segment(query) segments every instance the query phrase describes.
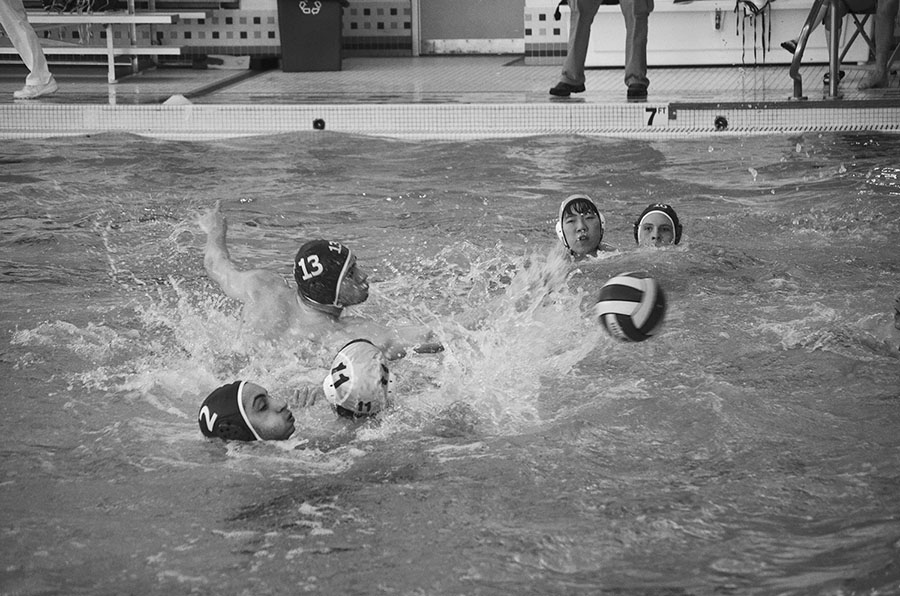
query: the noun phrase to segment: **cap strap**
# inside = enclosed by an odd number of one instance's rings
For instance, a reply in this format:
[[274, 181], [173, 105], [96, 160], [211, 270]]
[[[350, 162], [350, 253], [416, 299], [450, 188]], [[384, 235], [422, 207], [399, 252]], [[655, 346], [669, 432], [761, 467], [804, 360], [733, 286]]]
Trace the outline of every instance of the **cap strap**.
[[252, 425], [245, 411], [242, 397], [244, 388], [246, 384], [246, 381], [241, 381], [237, 393], [237, 400], [240, 413], [246, 425], [251, 431], [256, 439], [261, 441], [263, 440]]

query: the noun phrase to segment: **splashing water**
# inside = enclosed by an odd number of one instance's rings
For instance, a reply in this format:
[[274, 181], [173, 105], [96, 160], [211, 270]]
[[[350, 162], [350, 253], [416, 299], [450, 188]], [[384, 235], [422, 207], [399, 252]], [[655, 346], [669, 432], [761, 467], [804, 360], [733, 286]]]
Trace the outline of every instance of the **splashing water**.
[[[354, 593], [362, 586], [393, 593], [652, 594], [890, 594], [900, 585], [896, 568], [900, 333], [892, 323], [898, 276], [897, 137], [859, 134], [650, 142], [580, 137], [416, 143], [325, 134], [203, 143], [164, 143], [125, 135], [7, 143], [0, 154], [17, 172], [0, 171], [3, 324], [8, 340], [0, 354], [5, 380], [0, 499], [5, 515], [0, 591], [22, 593], [205, 593], [214, 585], [235, 593]], [[295, 390], [320, 384], [336, 348], [300, 339], [256, 340], [243, 326], [240, 307], [206, 278], [195, 214], [217, 200], [228, 217], [231, 256], [241, 267], [274, 270], [291, 283], [291, 256], [303, 239], [322, 237], [346, 240], [370, 275], [371, 298], [353, 311], [359, 317], [430, 327], [446, 348], [441, 354], [412, 354], [391, 364], [393, 410], [358, 425], [336, 418], [326, 403], [302, 408]], [[240, 444], [205, 440], [197, 430], [196, 409], [212, 388], [238, 378], [254, 378], [293, 407], [298, 430], [289, 441]], [[647, 271], [665, 290], [669, 306], [661, 334], [638, 344], [616, 342], [599, 327], [590, 310], [602, 283], [621, 271]], [[606, 240], [618, 249], [573, 265], [558, 246], [553, 232], [559, 199], [576, 191], [593, 194], [607, 220]], [[686, 230], [681, 245], [665, 249], [635, 248], [632, 221], [648, 202], [673, 203]]]

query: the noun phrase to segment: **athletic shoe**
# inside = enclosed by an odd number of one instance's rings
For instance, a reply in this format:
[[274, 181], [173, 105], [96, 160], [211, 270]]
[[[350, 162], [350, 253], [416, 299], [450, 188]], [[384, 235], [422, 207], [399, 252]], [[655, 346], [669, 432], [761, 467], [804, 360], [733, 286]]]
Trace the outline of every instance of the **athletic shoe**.
[[19, 90], [15, 91], [13, 95], [15, 99], [35, 99], [39, 97], [51, 94], [58, 90], [58, 86], [54, 78], [51, 76], [50, 80], [45, 84], [41, 84], [33, 85], [29, 84]]

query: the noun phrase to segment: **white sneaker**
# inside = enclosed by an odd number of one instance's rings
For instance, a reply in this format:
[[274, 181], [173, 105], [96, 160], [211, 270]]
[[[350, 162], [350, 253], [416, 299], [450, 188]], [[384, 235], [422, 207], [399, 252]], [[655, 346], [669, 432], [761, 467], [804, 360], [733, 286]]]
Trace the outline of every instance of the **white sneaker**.
[[45, 84], [33, 85], [29, 84], [17, 91], [13, 94], [15, 99], [35, 99], [39, 97], [51, 94], [58, 90], [58, 86], [54, 78], [51, 76], [50, 80]]

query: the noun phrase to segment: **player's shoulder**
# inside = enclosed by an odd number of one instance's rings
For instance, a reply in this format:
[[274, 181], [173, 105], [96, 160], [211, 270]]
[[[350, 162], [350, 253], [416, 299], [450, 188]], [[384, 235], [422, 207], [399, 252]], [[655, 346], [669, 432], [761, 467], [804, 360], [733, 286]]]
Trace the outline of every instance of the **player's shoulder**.
[[296, 297], [296, 291], [290, 287], [287, 280], [283, 277], [274, 272], [261, 269], [255, 269], [244, 272], [243, 278], [241, 282], [246, 293], [255, 299], [267, 298], [271, 300], [286, 300], [295, 301]]

